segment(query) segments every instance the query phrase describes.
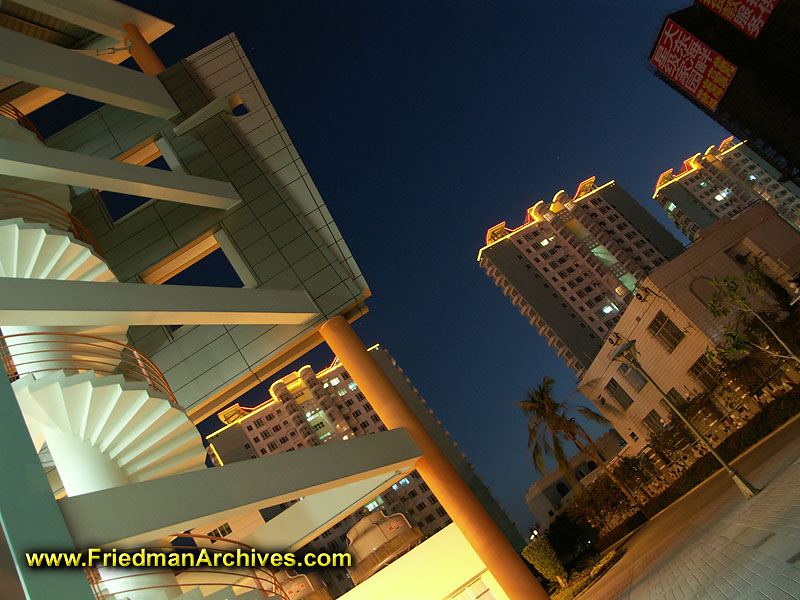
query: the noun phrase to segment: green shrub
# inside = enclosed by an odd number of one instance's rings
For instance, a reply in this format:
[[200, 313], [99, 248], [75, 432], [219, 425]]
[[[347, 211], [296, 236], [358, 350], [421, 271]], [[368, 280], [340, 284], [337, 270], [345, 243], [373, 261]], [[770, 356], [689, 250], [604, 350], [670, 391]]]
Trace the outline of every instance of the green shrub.
[[523, 549], [522, 556], [539, 572], [546, 578], [551, 581], [560, 583], [566, 581], [567, 575], [566, 569], [546, 537], [542, 536], [535, 539]]

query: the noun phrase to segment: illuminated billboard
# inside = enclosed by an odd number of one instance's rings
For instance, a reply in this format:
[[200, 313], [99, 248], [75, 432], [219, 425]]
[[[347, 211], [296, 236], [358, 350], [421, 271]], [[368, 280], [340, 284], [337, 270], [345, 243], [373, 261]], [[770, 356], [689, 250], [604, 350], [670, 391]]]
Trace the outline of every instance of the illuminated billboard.
[[728, 21], [754, 39], [760, 34], [767, 20], [779, 2], [779, 0], [699, 0], [699, 2], [724, 19]]
[[651, 63], [684, 90], [714, 112], [738, 68], [669, 18], [654, 51]]

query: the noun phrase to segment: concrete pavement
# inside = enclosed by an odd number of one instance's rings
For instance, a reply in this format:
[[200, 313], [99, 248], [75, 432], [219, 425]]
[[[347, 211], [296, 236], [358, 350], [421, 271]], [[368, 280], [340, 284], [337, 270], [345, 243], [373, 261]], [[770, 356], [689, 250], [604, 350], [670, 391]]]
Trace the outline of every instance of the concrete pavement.
[[725, 473], [717, 474], [651, 520], [622, 546], [625, 555], [600, 581], [578, 597], [585, 600], [800, 600], [800, 418], [773, 435], [734, 463], [739, 472], [764, 491], [747, 502]]

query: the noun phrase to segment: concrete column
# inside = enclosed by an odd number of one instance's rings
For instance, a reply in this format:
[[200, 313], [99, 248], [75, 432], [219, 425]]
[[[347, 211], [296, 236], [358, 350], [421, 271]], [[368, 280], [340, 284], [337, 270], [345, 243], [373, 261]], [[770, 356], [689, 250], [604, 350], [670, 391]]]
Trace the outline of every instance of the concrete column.
[[164, 71], [165, 67], [161, 61], [142, 35], [137, 26], [131, 23], [124, 23], [123, 26], [126, 32], [126, 35], [123, 41], [130, 44], [129, 51], [131, 56], [143, 72], [146, 74], [155, 76]]
[[322, 325], [320, 334], [346, 368], [386, 426], [390, 429], [405, 427], [424, 454], [415, 467], [505, 592], [511, 600], [548, 600], [549, 596], [541, 587], [533, 575], [427, 431], [403, 399], [345, 319], [339, 315]]

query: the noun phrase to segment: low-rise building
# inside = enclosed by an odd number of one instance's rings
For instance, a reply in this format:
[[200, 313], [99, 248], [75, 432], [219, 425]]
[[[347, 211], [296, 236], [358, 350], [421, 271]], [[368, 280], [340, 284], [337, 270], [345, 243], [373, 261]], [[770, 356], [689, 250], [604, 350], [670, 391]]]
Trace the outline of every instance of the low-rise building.
[[709, 391], [716, 386], [716, 376], [706, 351], [722, 342], [725, 324], [731, 320], [713, 317], [707, 307], [714, 289], [711, 279], [740, 275], [756, 261], [763, 272], [788, 291], [792, 289], [792, 281], [800, 271], [800, 233], [783, 220], [768, 204], [759, 203], [730, 218], [723, 218], [703, 231], [684, 253], [662, 266], [640, 282], [634, 301], [630, 304], [583, 378], [579, 388], [611, 422], [614, 428], [630, 443], [632, 453], [644, 449], [649, 433], [659, 430], [671, 420], [672, 415], [661, 395], [641, 373], [612, 359], [620, 345], [635, 339], [641, 364], [676, 405]]
[[[541, 532], [546, 531], [555, 519], [574, 499], [574, 487], [562, 471], [557, 468], [545, 474], [530, 487], [526, 493], [525, 498], [527, 506], [536, 519], [535, 528]], [[596, 458], [580, 450], [568, 460], [568, 466], [575, 475], [575, 479], [584, 485], [590, 484], [602, 471], [601, 465], [596, 462]], [[625, 441], [612, 429], [594, 441], [606, 465], [615, 459], [625, 445]]]

